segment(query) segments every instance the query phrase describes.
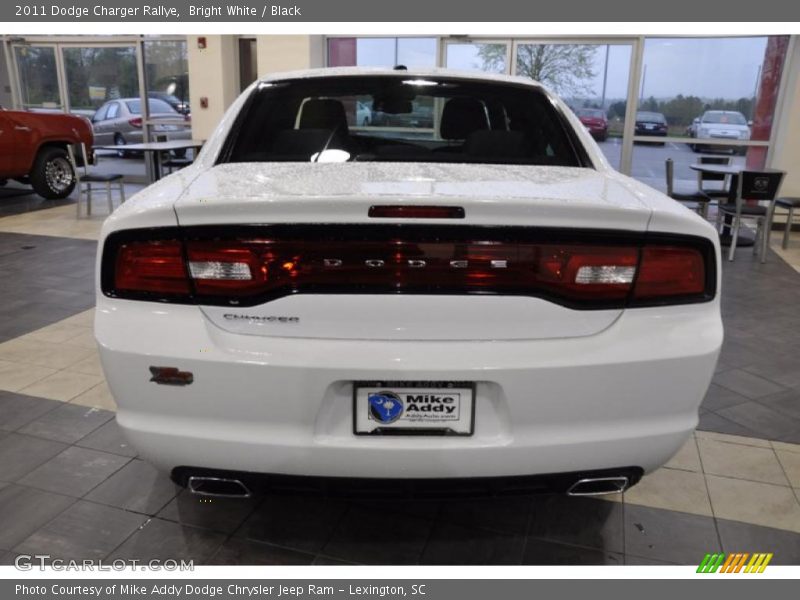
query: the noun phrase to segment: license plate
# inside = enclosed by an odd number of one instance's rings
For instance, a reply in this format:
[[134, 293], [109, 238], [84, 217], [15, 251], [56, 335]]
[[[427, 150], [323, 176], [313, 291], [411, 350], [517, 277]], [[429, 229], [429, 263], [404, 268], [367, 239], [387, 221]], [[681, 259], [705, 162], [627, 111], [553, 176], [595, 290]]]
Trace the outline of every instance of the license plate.
[[646, 124], [645, 127], [646, 129], [651, 130], [655, 128], [655, 126], [651, 124]]
[[353, 402], [354, 418], [354, 434], [359, 435], [472, 435], [474, 428], [474, 410], [475, 384], [471, 382], [414, 382], [371, 381], [367, 382], [354, 382]]

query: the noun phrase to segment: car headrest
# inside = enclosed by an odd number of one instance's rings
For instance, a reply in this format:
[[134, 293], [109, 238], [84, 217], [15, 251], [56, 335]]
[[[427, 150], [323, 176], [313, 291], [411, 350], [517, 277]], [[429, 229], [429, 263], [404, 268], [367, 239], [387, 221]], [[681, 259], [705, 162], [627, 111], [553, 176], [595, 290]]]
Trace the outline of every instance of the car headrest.
[[517, 131], [494, 130], [492, 131], [486, 130], [484, 131], [477, 131], [469, 135], [465, 143], [464, 150], [466, 154], [472, 157], [491, 157], [505, 159], [521, 159], [530, 158], [532, 154], [532, 147], [524, 133]]
[[310, 99], [304, 103], [302, 107], [299, 125], [299, 129], [319, 129], [336, 130], [340, 133], [346, 133], [348, 129], [346, 115], [344, 107], [340, 101], [332, 99]]
[[472, 132], [488, 129], [487, 115], [483, 104], [474, 98], [456, 97], [447, 101], [442, 112], [440, 127], [440, 134], [443, 139], [454, 140], [462, 140], [467, 138]]

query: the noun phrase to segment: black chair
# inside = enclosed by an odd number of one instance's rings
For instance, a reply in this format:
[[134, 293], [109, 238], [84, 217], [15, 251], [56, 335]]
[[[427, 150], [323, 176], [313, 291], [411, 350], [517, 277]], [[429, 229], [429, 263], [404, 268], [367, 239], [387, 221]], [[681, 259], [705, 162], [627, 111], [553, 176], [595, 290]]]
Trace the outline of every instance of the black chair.
[[674, 161], [670, 158], [666, 160], [666, 173], [667, 195], [677, 201], [683, 203], [689, 204], [691, 208], [704, 217], [707, 215], [707, 211], [708, 205], [711, 200], [709, 196], [699, 189], [677, 188], [674, 183]]
[[[760, 254], [761, 263], [765, 262], [777, 194], [784, 176], [785, 172], [777, 170], [761, 171], [753, 171], [745, 170], [739, 174], [736, 189], [732, 191], [730, 200], [726, 203], [720, 205], [720, 212], [734, 217], [731, 224], [732, 236], [729, 252], [728, 260], [733, 262], [740, 227], [743, 219], [750, 219], [756, 222], [756, 239], [754, 245], [754, 253]], [[758, 202], [753, 205], [752, 201]]]
[[192, 164], [193, 161], [190, 159], [175, 157], [169, 157], [166, 159], [162, 159], [161, 168], [166, 170], [167, 174], [171, 174], [175, 170], [179, 170], [188, 166]]
[[800, 208], [800, 197], [784, 197], [776, 199], [775, 204], [776, 208], [780, 208], [788, 211], [782, 244], [782, 249], [787, 249], [793, 221], [794, 213], [794, 209]]
[[80, 144], [81, 157], [82, 161], [81, 168], [79, 168], [72, 146], [67, 147], [69, 158], [76, 173], [76, 184], [79, 194], [77, 205], [77, 217], [81, 218], [81, 200], [85, 195], [87, 207], [86, 213], [90, 217], [92, 213], [92, 193], [98, 186], [105, 189], [108, 204], [109, 214], [114, 210], [112, 198], [112, 188], [116, 188], [121, 203], [125, 203], [125, 192], [122, 174], [105, 174], [91, 173], [88, 169], [89, 162], [85, 144]]

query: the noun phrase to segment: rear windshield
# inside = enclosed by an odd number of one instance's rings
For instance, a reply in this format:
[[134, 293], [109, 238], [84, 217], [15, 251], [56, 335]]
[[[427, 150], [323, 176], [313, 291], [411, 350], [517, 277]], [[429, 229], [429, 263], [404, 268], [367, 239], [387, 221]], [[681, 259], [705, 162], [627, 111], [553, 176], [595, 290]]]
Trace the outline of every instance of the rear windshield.
[[247, 103], [229, 137], [220, 162], [291, 161], [337, 162], [358, 161], [449, 162], [580, 166], [588, 162], [569, 125], [542, 92], [529, 86], [471, 81], [439, 77], [420, 79], [410, 76], [350, 76], [346, 77], [313, 78], [261, 84]]
[[638, 112], [636, 119], [638, 121], [643, 121], [659, 123], [666, 123], [664, 115], [660, 113], [646, 112]]
[[579, 117], [588, 118], [605, 118], [605, 111], [598, 109], [578, 109], [577, 113]]
[[[176, 112], [169, 104], [162, 100], [153, 98], [149, 98], [148, 101], [148, 107], [150, 114], [165, 113], [172, 113]], [[126, 102], [129, 112], [132, 114], [141, 114], [141, 101], [137, 99], [138, 100], [131, 100]]]
[[746, 125], [746, 120], [742, 114], [737, 112], [706, 112], [702, 119], [703, 123], [721, 124]]

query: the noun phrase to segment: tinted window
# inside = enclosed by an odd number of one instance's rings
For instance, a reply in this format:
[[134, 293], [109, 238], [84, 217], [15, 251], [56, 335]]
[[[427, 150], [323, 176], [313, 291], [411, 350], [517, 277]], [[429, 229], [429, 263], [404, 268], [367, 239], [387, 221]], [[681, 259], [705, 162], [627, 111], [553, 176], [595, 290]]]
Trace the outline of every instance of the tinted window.
[[[165, 113], [172, 113], [176, 112], [171, 106], [162, 100], [151, 98], [148, 101], [148, 106], [150, 114]], [[137, 99], [138, 100], [130, 100], [126, 102], [129, 112], [132, 114], [141, 115], [141, 101]]]
[[228, 162], [271, 161], [347, 161], [464, 162], [581, 166], [582, 150], [569, 126], [540, 90], [528, 86], [435, 77], [421, 80], [409, 75], [314, 78], [264, 84], [254, 92], [230, 135], [221, 159]]

